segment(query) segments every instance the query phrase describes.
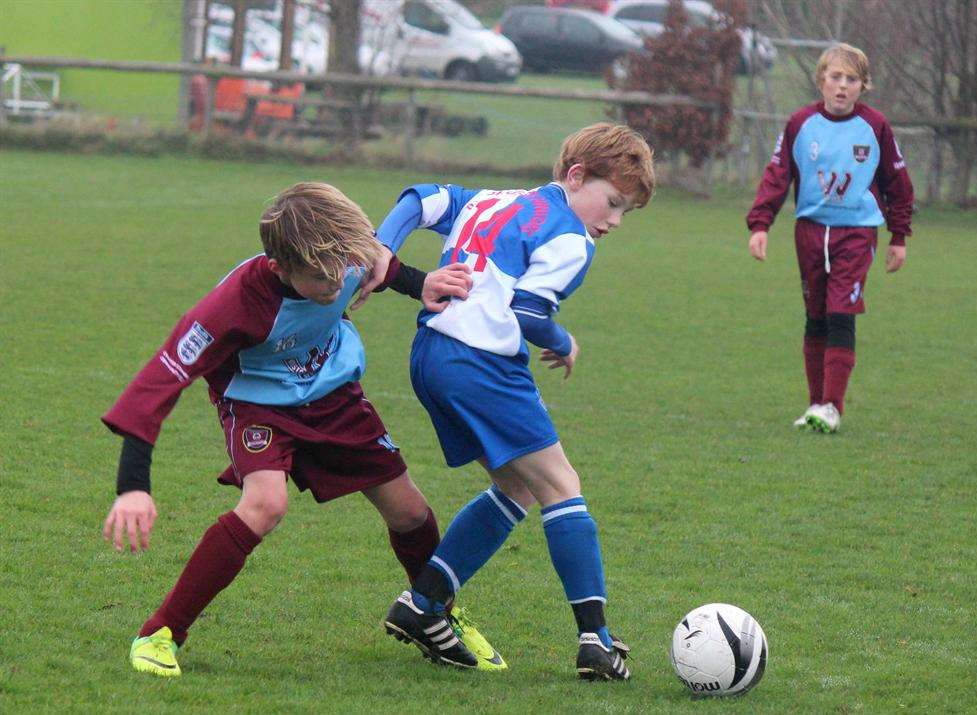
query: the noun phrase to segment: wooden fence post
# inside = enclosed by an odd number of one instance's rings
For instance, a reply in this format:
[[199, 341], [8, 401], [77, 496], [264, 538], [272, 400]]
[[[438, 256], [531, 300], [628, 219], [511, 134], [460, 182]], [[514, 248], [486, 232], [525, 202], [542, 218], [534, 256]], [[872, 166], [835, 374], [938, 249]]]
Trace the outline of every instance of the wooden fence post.
[[[0, 128], [5, 127], [7, 121], [5, 99], [5, 93], [3, 79], [4, 67], [3, 63], [0, 63]], [[6, 50], [5, 46], [0, 46], [0, 56], [4, 56], [6, 54]]]
[[204, 121], [203, 132], [205, 137], [210, 137], [212, 130], [215, 100], [215, 87], [216, 81], [212, 76], [206, 76], [206, 98], [204, 108]]
[[416, 94], [415, 90], [411, 89], [408, 93], [408, 99], [405, 111], [405, 132], [404, 137], [405, 163], [407, 168], [412, 168], [414, 163], [414, 139], [417, 117]]

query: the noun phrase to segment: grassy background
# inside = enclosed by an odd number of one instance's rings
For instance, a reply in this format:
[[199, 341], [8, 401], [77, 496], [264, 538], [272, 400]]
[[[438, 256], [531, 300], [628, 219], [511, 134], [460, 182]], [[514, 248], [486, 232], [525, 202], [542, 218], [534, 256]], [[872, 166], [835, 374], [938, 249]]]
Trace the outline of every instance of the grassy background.
[[[179, 62], [181, 54], [181, 0], [3, 0], [0, 4], [0, 43], [10, 55], [61, 56], [92, 59]], [[179, 78], [169, 75], [77, 70], [58, 70], [61, 80], [61, 98], [89, 111], [121, 117], [139, 117], [166, 124], [175, 122], [177, 116]]]
[[[183, 312], [236, 262], [257, 252], [256, 222], [264, 200], [299, 179], [324, 178], [344, 188], [378, 222], [404, 183], [431, 178], [365, 170], [0, 152], [0, 284], [3, 369], [0, 373], [0, 711], [225, 711], [431, 712], [467, 708], [496, 712], [973, 712], [973, 585], [977, 580], [975, 404], [977, 394], [972, 215], [934, 209], [919, 214], [906, 268], [890, 277], [877, 264], [868, 281], [869, 316], [859, 321], [859, 355], [843, 431], [834, 437], [794, 433], [789, 426], [806, 402], [799, 346], [803, 317], [787, 215], [775, 226], [767, 264], [748, 259], [742, 218], [751, 196], [731, 191], [706, 204], [666, 190], [602, 244], [588, 280], [560, 314], [583, 348], [572, 380], [542, 371], [538, 379], [601, 530], [611, 600], [610, 625], [634, 647], [634, 681], [625, 686], [592, 686], [574, 681], [572, 620], [549, 562], [536, 511], [464, 591], [464, 600], [511, 666], [501, 677], [437, 669], [383, 634], [378, 622], [404, 582], [379, 519], [359, 496], [322, 506], [295, 492], [289, 515], [250, 559], [240, 578], [205, 611], [180, 657], [185, 676], [170, 683], [132, 673], [126, 659], [130, 639], [167, 592], [200, 535], [238, 496], [213, 480], [227, 463], [221, 433], [201, 384], [192, 385], [164, 427], [154, 459], [154, 493], [160, 513], [151, 550], [138, 557], [116, 555], [98, 536], [111, 501], [119, 441], [97, 421]], [[364, 383], [444, 525], [485, 482], [477, 469], [446, 470], [426, 415], [411, 393], [406, 370], [415, 306], [399, 295], [378, 295], [357, 316], [371, 365]], [[757, 617], [771, 641], [768, 671], [758, 688], [740, 701], [692, 702], [671, 671], [666, 654], [672, 627], [692, 607], [712, 601], [734, 602]], [[407, 259], [430, 266], [439, 245], [421, 233], [405, 249]], [[464, 183], [500, 187], [511, 182], [491, 177]]]

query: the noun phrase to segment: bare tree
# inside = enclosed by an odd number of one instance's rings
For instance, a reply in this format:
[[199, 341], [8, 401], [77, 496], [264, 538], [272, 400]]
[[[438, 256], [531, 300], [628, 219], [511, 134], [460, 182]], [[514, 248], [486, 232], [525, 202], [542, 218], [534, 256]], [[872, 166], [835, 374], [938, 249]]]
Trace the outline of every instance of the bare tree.
[[360, 72], [358, 53], [360, 41], [361, 27], [360, 22], [361, 0], [333, 0], [330, 4], [329, 19], [328, 67], [330, 72], [336, 72], [356, 74]]
[[[894, 118], [930, 118], [934, 133], [934, 150], [931, 158], [927, 197], [932, 200], [939, 200], [944, 158], [943, 146], [949, 147], [953, 170], [951, 199], [962, 206], [973, 203], [972, 188], [977, 160], [977, 27], [977, 0], [864, 0], [854, 3], [843, 0], [753, 0], [755, 15], [768, 30], [782, 37], [846, 41], [862, 48], [870, 58], [875, 87], [868, 101], [883, 107]], [[797, 66], [807, 78], [811, 78], [810, 56], [794, 55]]]

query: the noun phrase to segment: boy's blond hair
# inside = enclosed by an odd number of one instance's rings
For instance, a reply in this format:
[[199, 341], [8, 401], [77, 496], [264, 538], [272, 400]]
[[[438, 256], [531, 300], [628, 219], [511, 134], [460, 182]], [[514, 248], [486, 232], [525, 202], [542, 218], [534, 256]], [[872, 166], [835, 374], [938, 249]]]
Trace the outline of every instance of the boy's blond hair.
[[650, 200], [655, 188], [655, 176], [653, 162], [653, 152], [642, 136], [628, 126], [603, 122], [586, 127], [565, 138], [553, 170], [553, 178], [559, 182], [565, 179], [570, 168], [575, 164], [583, 164], [586, 178], [599, 178], [608, 181], [620, 191], [634, 198], [634, 207], [642, 207]]
[[322, 272], [326, 278], [337, 283], [341, 281], [348, 267], [356, 265], [370, 270], [380, 253], [380, 245], [374, 235], [372, 224], [359, 206], [334, 186], [325, 183], [303, 182], [282, 191], [261, 217], [259, 231], [266, 256], [275, 259], [288, 273], [307, 268]]
[[840, 60], [846, 70], [858, 76], [862, 83], [862, 91], [869, 91], [872, 87], [871, 78], [868, 59], [864, 52], [856, 47], [845, 43], [838, 43], [826, 49], [821, 55], [816, 65], [815, 76], [816, 83], [819, 88], [822, 86], [828, 65], [834, 60]]

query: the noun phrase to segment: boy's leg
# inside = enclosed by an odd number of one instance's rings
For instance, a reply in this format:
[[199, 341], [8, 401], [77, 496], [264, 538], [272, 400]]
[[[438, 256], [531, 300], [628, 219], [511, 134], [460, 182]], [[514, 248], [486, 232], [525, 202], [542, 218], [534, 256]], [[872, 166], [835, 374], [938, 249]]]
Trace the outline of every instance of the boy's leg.
[[828, 339], [825, 354], [825, 371], [824, 403], [834, 405], [840, 415], [844, 413], [844, 400], [851, 373], [855, 365], [855, 314], [829, 313], [827, 318], [828, 326]]
[[837, 245], [833, 239], [830, 244], [831, 254], [831, 268], [826, 291], [827, 333], [827, 344], [825, 353], [824, 404], [833, 404], [839, 414], [844, 413], [844, 402], [851, 373], [855, 365], [855, 316], [865, 311], [864, 292], [868, 273], [874, 258], [876, 243], [876, 230], [872, 228], [856, 228], [831, 229], [837, 232]]
[[[443, 655], [437, 651], [438, 646], [452, 643], [445, 630], [435, 630], [442, 618], [451, 625], [445, 609], [460, 588], [499, 548], [517, 523], [525, 517], [525, 508], [508, 496], [494, 483], [457, 513], [430, 560], [415, 580], [413, 589], [400, 597], [388, 613], [386, 624], [391, 633], [407, 636], [429, 655]], [[491, 655], [486, 652], [492, 647], [476, 639], [462, 638], [466, 647], [473, 641], [474, 649], [467, 648], [478, 659], [478, 667], [485, 669], [505, 668], [504, 663], [493, 648]], [[452, 653], [457, 649], [452, 647], [448, 656], [441, 659], [456, 665], [466, 665], [464, 653]], [[529, 494], [517, 484], [511, 491], [520, 494]], [[422, 633], [417, 630], [430, 620], [422, 630], [431, 633]], [[433, 639], [443, 636], [440, 644]]]
[[535, 500], [515, 474], [508, 471], [507, 466], [497, 470], [489, 470], [494, 484], [478, 495], [456, 514], [430, 561], [418, 577], [413, 594], [415, 601], [420, 607], [433, 612], [444, 606], [454, 595], [491, 557], [503, 544], [517, 524], [526, 517], [526, 509]]
[[406, 571], [409, 581], [413, 584], [419, 574], [432, 555], [440, 540], [439, 528], [434, 514], [424, 496], [405, 471], [401, 476], [391, 481], [367, 489], [362, 492], [377, 509], [387, 525], [390, 543], [398, 560]]
[[[824, 380], [824, 363], [828, 329], [825, 311], [829, 275], [827, 271], [824, 251], [825, 231], [828, 227], [806, 220], [799, 220], [795, 225], [795, 244], [806, 316], [803, 350], [804, 363], [809, 392], [809, 407], [820, 404], [823, 400]], [[793, 424], [799, 426], [806, 425], [807, 412]]]
[[806, 319], [803, 354], [809, 391], [809, 405], [817, 405], [823, 403], [824, 377], [824, 362], [828, 331], [828, 320], [823, 316], [814, 319], [809, 313]]
[[[275, 527], [287, 510], [287, 498], [285, 474], [279, 471], [258, 471], [244, 477], [242, 497], [234, 510], [224, 514], [207, 530], [188, 561], [176, 583], [159, 608], [141, 628], [137, 641], [146, 639], [164, 629], [168, 629], [175, 644], [180, 645], [185, 640], [189, 628], [203, 610], [240, 572], [247, 557], [265, 535]], [[137, 652], [139, 644], [135, 642], [132, 653], [133, 666], [159, 673], [155, 668], [139, 665], [152, 665], [153, 658], [143, 658]]]
[[596, 525], [581, 494], [579, 477], [566, 458], [561, 444], [557, 443], [540, 451], [523, 456], [505, 466], [515, 473], [540, 503], [542, 520], [552, 562], [561, 580], [577, 624], [580, 643], [577, 661], [578, 675], [587, 679], [626, 680], [631, 676], [623, 661], [628, 649], [609, 634], [604, 615], [606, 592], [602, 560]]
[[[365, 495], [376, 507], [387, 524], [392, 547], [405, 570], [412, 585], [416, 584], [417, 578], [433, 555], [440, 540], [436, 519], [424, 496], [406, 473], [392, 481], [364, 491]], [[507, 667], [501, 656], [482, 635], [464, 610], [452, 606], [450, 597], [445, 606], [449, 622], [462, 642], [478, 659], [478, 668], [485, 670], [501, 670]]]

